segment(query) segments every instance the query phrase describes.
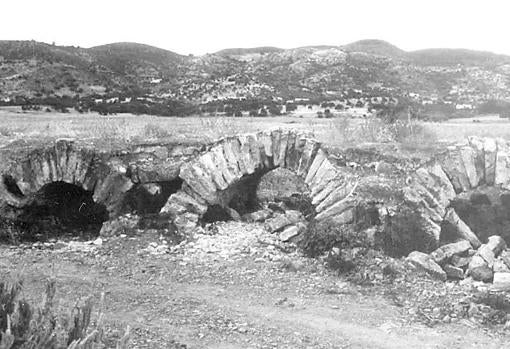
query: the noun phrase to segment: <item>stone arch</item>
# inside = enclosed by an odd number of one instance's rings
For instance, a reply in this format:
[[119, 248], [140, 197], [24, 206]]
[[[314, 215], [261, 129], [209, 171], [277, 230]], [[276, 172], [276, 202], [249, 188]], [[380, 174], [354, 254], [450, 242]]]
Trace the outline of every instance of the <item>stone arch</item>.
[[245, 176], [252, 175], [258, 171], [269, 171], [278, 167], [282, 167], [291, 170], [301, 177], [309, 187], [313, 205], [315, 206], [318, 220], [343, 214], [348, 221], [354, 207], [353, 192], [356, 186], [355, 180], [330, 161], [327, 152], [320, 143], [296, 131], [275, 130], [226, 138], [219, 141], [197, 157], [182, 166], [179, 175], [183, 182], [181, 190], [171, 196], [160, 212], [172, 216], [177, 227], [183, 233], [195, 228], [209, 207], [213, 205], [225, 206], [227, 203], [222, 199], [223, 193]]
[[457, 237], [468, 240], [474, 248], [478, 248], [481, 243], [479, 238], [457, 213], [452, 204], [459, 196], [484, 188], [491, 187], [505, 191], [510, 190], [510, 144], [502, 139], [469, 137], [465, 143], [449, 147], [429, 162], [411, 173], [409, 185], [404, 190], [404, 200], [399, 204], [413, 207], [420, 215], [424, 229], [423, 234], [427, 234], [434, 243], [421, 249], [430, 250], [435, 248], [439, 245], [442, 238], [442, 228], [446, 222], [457, 230]]
[[132, 181], [126, 176], [126, 168], [118, 159], [97, 152], [91, 149], [76, 147], [74, 142], [70, 140], [59, 140], [49, 145], [33, 150], [21, 159], [12, 162], [3, 173], [0, 182], [0, 198], [2, 207], [10, 207], [10, 218], [15, 218], [16, 214], [36, 195], [53, 183], [66, 183], [75, 186], [92, 193], [93, 201], [105, 206], [110, 215], [115, 214], [121, 198], [133, 185]]

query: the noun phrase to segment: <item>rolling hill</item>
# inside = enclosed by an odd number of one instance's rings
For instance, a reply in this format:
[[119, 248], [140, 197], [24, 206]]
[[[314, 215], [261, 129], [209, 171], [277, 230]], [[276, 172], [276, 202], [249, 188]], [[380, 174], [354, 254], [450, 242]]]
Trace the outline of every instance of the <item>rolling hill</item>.
[[89, 48], [51, 45], [32, 41], [0, 41], [0, 100], [12, 102], [16, 97], [37, 98], [56, 96], [72, 96], [76, 99], [88, 97], [141, 96], [190, 103], [197, 105], [236, 100], [292, 100], [298, 98], [318, 101], [347, 98], [358, 93], [367, 98], [381, 96], [419, 96], [421, 102], [448, 101], [452, 103], [476, 104], [488, 99], [510, 99], [510, 57], [493, 53], [460, 49], [431, 49], [407, 52], [387, 42], [379, 40], [362, 40], [341, 46], [312, 46], [289, 49], [269, 47], [227, 49], [201, 56], [186, 56], [156, 47], [135, 43], [115, 43]]

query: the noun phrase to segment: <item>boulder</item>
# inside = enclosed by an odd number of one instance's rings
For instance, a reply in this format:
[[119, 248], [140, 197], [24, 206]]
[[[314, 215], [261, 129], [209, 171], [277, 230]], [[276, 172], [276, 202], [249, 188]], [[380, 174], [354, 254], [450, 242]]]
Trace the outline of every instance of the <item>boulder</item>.
[[457, 255], [453, 255], [450, 261], [451, 266], [452, 265], [458, 268], [466, 268], [468, 265], [471, 259], [471, 257], [462, 257]]
[[501, 237], [497, 235], [493, 235], [488, 238], [487, 246], [491, 249], [496, 257], [505, 249], [506, 249], [506, 244], [505, 240]]
[[135, 235], [137, 231], [137, 227], [139, 223], [140, 219], [138, 216], [129, 214], [125, 214], [127, 215], [120, 216], [112, 220], [104, 222], [101, 228], [99, 235], [102, 237], [106, 237], [117, 236], [123, 234], [131, 236]]
[[279, 214], [272, 218], [266, 220], [265, 226], [268, 231], [273, 233], [279, 231], [288, 226], [292, 224], [296, 223], [300, 221], [304, 221], [303, 215], [298, 211], [294, 211], [290, 210], [283, 214]]
[[489, 246], [485, 244], [480, 247], [477, 252], [475, 256], [480, 256], [488, 265], [491, 269], [493, 267], [495, 260], [495, 255], [493, 251]]
[[450, 264], [445, 264], [443, 267], [443, 269], [449, 279], [464, 279], [464, 273], [463, 269], [454, 266]]
[[270, 217], [272, 216], [272, 211], [268, 209], [263, 209], [261, 210], [245, 214], [242, 216], [243, 220], [247, 221], [248, 222], [260, 222], [264, 221]]
[[289, 226], [284, 229], [280, 234], [279, 237], [282, 242], [288, 242], [299, 235], [306, 230], [306, 225], [302, 223], [297, 223], [299, 224]]
[[228, 214], [229, 214], [232, 219], [233, 220], [238, 222], [243, 220], [241, 216], [235, 209], [228, 207], [225, 208], [225, 209]]
[[465, 240], [461, 240], [461, 241], [444, 245], [432, 252], [431, 256], [437, 264], [443, 264], [455, 255], [459, 255], [464, 253], [468, 251], [471, 247], [470, 241]]
[[468, 274], [475, 280], [486, 282], [490, 282], [493, 277], [493, 271], [491, 267], [489, 267], [488, 263], [479, 255], [474, 255], [471, 260], [468, 267]]
[[444, 281], [448, 278], [447, 277], [446, 272], [433, 260], [431, 256], [425, 253], [417, 251], [413, 251], [407, 256], [406, 260], [416, 267], [428, 273], [431, 277]]
[[510, 252], [508, 250], [504, 250], [499, 256], [499, 260], [500, 259], [505, 263], [508, 268], [510, 268]]
[[494, 275], [493, 279], [493, 283], [490, 289], [492, 291], [501, 292], [505, 292], [510, 291], [510, 272], [495, 272]]
[[498, 259], [495, 260], [493, 267], [493, 271], [496, 273], [510, 273], [510, 268], [506, 265], [504, 261], [498, 258]]

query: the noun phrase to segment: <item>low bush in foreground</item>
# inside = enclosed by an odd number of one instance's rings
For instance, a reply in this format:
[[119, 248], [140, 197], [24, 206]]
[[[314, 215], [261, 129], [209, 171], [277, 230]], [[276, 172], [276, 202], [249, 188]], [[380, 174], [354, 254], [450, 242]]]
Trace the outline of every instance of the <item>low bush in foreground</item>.
[[[68, 316], [63, 317], [57, 314], [55, 303], [55, 280], [49, 280], [46, 285], [44, 300], [40, 306], [34, 306], [20, 296], [22, 289], [22, 284], [19, 280], [11, 284], [0, 282], [0, 349], [15, 349], [19, 348], [28, 349], [97, 349], [106, 347], [103, 336], [103, 320], [104, 316], [101, 305], [97, 319], [92, 323], [92, 303], [91, 298], [87, 298], [81, 305], [75, 305]], [[129, 337], [129, 327], [125, 334], [116, 344], [116, 349], [127, 348]]]

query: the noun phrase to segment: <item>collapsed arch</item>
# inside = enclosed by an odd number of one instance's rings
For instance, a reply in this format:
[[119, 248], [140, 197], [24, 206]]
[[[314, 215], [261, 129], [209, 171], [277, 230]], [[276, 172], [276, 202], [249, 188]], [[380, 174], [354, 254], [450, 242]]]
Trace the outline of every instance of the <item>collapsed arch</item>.
[[247, 177], [268, 172], [277, 168], [286, 168], [300, 176], [309, 187], [311, 199], [319, 220], [334, 216], [344, 215], [344, 222], [352, 221], [354, 205], [353, 193], [356, 180], [346, 172], [334, 165], [328, 158], [327, 152], [322, 148], [320, 143], [302, 134], [292, 131], [277, 130], [269, 132], [262, 132], [223, 139], [216, 143], [205, 152], [192, 161], [183, 165], [179, 175], [183, 182], [182, 189], [171, 196], [161, 212], [172, 216], [178, 229], [184, 233], [195, 228], [211, 206], [228, 207], [229, 202], [227, 193]]

